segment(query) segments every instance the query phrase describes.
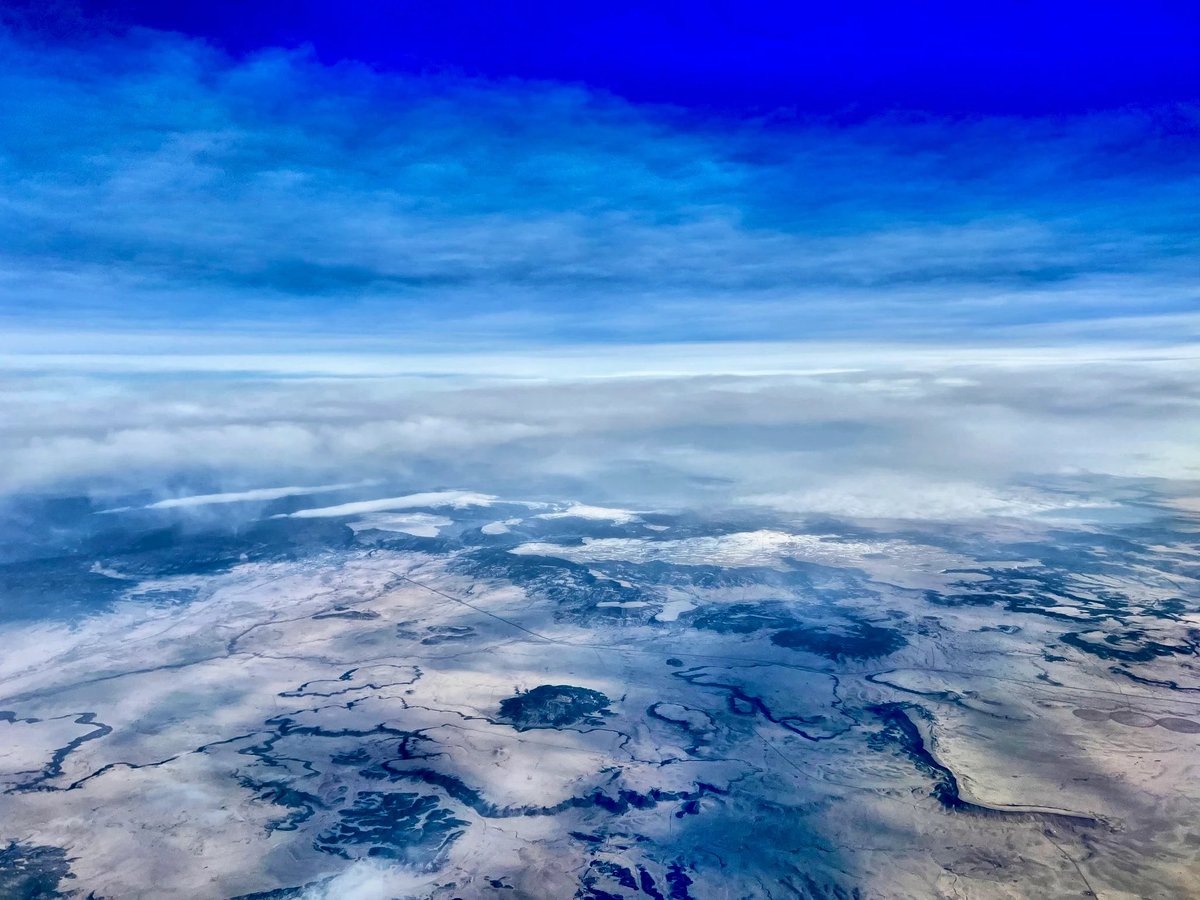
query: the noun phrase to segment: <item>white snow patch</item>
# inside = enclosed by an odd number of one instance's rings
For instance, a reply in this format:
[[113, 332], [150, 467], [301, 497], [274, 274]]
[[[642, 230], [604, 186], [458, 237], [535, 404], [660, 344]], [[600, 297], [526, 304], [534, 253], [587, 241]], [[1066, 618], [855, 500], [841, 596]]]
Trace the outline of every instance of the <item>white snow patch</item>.
[[404, 533], [420, 537], [436, 537], [441, 527], [453, 524], [453, 520], [449, 518], [425, 513], [412, 513], [408, 514], [377, 514], [369, 515], [348, 524], [355, 532], [367, 529], [376, 529]]
[[481, 533], [489, 535], [496, 535], [508, 533], [511, 526], [519, 524], [522, 520], [519, 518], [511, 518], [501, 521], [491, 522], [481, 527]]
[[671, 622], [676, 621], [681, 614], [695, 608], [697, 604], [689, 599], [677, 599], [666, 602], [662, 607], [661, 611], [652, 618], [656, 621], [663, 622]]
[[582, 563], [618, 560], [633, 562], [659, 561], [682, 565], [767, 566], [783, 569], [794, 559], [838, 567], [862, 568], [875, 577], [902, 586], [925, 587], [944, 580], [943, 570], [970, 566], [971, 560], [937, 548], [894, 539], [862, 540], [843, 540], [834, 535], [816, 534], [794, 534], [765, 529], [754, 531], [667, 540], [620, 538], [585, 538], [579, 545], [565, 545], [545, 542], [529, 542], [510, 549], [513, 554], [556, 557]]
[[576, 518], [605, 521], [609, 521], [615, 524], [627, 524], [633, 522], [640, 521], [639, 515], [632, 511], [614, 508], [600, 507], [583, 504], [573, 504], [560, 511], [538, 514], [535, 518], [547, 519]]

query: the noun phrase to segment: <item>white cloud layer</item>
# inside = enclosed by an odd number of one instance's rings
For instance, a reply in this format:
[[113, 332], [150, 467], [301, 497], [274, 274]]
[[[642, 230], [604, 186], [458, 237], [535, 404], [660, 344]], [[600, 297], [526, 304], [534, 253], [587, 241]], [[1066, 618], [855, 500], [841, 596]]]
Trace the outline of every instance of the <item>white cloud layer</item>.
[[496, 496], [467, 491], [449, 490], [447, 491], [423, 492], [403, 496], [345, 503], [332, 506], [303, 509], [289, 514], [282, 514], [276, 517], [307, 518], [325, 518], [355, 516], [386, 511], [431, 507], [449, 507], [459, 509], [474, 506], [487, 506], [496, 500]]
[[123, 507], [105, 511], [110, 513], [123, 512], [132, 509], [173, 509], [241, 502], [264, 502], [289, 497], [359, 488], [371, 485], [371, 481], [360, 481], [310, 486], [294, 486], [256, 489], [212, 494], [190, 495], [169, 498], [154, 502], [141, 507]]
[[873, 365], [843, 364], [807, 374], [498, 381], [481, 378], [303, 378], [225, 375], [218, 378], [16, 375], [0, 377], [0, 491], [156, 492], [169, 505], [189, 504], [178, 485], [196, 483], [208, 494], [251, 498], [274, 480], [329, 487], [379, 478], [389, 496], [305, 510], [302, 517], [351, 516], [424, 507], [487, 504], [497, 497], [536, 501], [573, 497], [586, 508], [634, 509], [757, 504], [783, 511], [876, 517], [1030, 515], [1074, 503], [1105, 502], [1105, 497], [1047, 495], [1039, 485], [1046, 478], [1200, 479], [1200, 364], [1196, 359], [1129, 357], [1103, 362], [988, 359], [969, 365], [953, 354], [941, 362], [917, 357], [906, 367], [885, 354]]

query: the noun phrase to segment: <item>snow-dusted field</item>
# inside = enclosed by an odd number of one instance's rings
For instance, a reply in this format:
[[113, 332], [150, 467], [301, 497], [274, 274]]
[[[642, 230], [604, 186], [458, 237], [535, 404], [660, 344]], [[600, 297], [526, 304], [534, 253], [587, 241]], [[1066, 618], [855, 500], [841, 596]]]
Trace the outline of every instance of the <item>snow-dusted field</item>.
[[[1200, 811], [1200, 698], [1195, 692], [1196, 565], [1188, 545], [1168, 530], [1138, 549], [1109, 550], [1100, 539], [1074, 574], [1033, 557], [1015, 562], [998, 538], [989, 559], [977, 532], [953, 550], [922, 544], [920, 534], [841, 537], [771, 528], [675, 536], [672, 527], [565, 506], [561, 515], [503, 519], [464, 503], [388, 516], [375, 507], [355, 511], [349, 545], [287, 559], [246, 561], [213, 572], [153, 576], [123, 574], [121, 558], [102, 560], [105, 573], [127, 579], [125, 599], [72, 623], [41, 620], [6, 625], [0, 669], [0, 818], [10, 850], [62, 874], [58, 889], [105, 897], [232, 897], [294, 888], [281, 896], [376, 897], [838, 897], [1027, 896], [1185, 897], [1197, 878], [1195, 817]], [[147, 599], [187, 594], [186, 603]]]

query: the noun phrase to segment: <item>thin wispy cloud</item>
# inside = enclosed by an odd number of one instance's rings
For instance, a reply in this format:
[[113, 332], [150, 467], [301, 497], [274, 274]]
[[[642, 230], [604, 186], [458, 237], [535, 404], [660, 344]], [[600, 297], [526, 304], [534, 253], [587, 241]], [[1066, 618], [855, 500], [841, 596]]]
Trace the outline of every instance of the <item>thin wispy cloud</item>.
[[1110, 112], [1065, 119], [922, 119], [891, 114], [848, 127], [784, 116], [732, 123], [666, 107], [637, 106], [590, 89], [546, 83], [378, 73], [358, 65], [323, 66], [304, 54], [269, 50], [236, 62], [198, 41], [153, 31], [88, 46], [42, 47], [5, 34], [0, 174], [5, 199], [0, 236], [0, 313], [30, 340], [87, 319], [74, 349], [102, 346], [95, 333], [174, 334], [178, 340], [212, 329], [253, 342], [281, 336], [311, 347], [368, 331], [379, 349], [652, 340], [897, 337], [955, 342], [967, 334], [1017, 342], [1012, 330], [1146, 318], [1150, 338], [1170, 336], [1155, 318], [1194, 316], [1199, 180], [1189, 165], [1193, 109]]
[[109, 513], [124, 512], [137, 509], [147, 510], [178, 509], [235, 503], [249, 503], [270, 501], [284, 498], [345, 490], [369, 486], [375, 482], [360, 481], [312, 486], [294, 486], [263, 488], [211, 494], [189, 495], [168, 498], [138, 507], [120, 507], [103, 511]]
[[417, 493], [403, 496], [351, 502], [331, 506], [307, 508], [288, 514], [282, 514], [277, 517], [304, 518], [327, 518], [352, 516], [385, 511], [446, 507], [458, 509], [475, 506], [488, 506], [498, 498], [493, 496], [476, 492], [456, 490]]

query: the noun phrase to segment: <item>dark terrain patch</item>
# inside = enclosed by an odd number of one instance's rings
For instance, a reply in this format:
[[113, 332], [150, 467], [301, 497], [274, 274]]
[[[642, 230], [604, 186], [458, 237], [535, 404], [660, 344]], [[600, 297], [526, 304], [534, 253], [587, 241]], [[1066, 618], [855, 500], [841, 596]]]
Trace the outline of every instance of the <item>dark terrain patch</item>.
[[1188, 640], [1177, 644], [1165, 644], [1148, 637], [1145, 629], [1135, 628], [1126, 628], [1109, 633], [1095, 632], [1071, 632], [1059, 636], [1062, 642], [1082, 651], [1106, 660], [1115, 660], [1125, 662], [1148, 662], [1160, 657], [1179, 655], [1197, 655], [1200, 643], [1200, 629], [1187, 629]]
[[329, 611], [313, 615], [311, 618], [315, 620], [334, 619], [340, 619], [358, 621], [378, 619], [381, 615], [377, 612], [372, 610], [361, 610], [351, 609], [343, 606], [339, 606]]
[[405, 792], [370, 792], [358, 793], [353, 805], [339, 810], [339, 822], [320, 834], [314, 844], [317, 849], [349, 859], [365, 857], [390, 859], [424, 867], [435, 863], [468, 824], [443, 807], [435, 796]]
[[519, 731], [537, 728], [560, 728], [580, 723], [599, 726], [603, 724], [602, 716], [611, 714], [608, 708], [609, 698], [601, 692], [571, 685], [541, 685], [528, 691], [503, 700], [500, 705], [500, 717], [510, 722]]
[[780, 600], [767, 600], [754, 603], [714, 604], [702, 608], [688, 615], [688, 621], [694, 628], [721, 633], [748, 634], [766, 630], [775, 630], [770, 640], [778, 646], [815, 653], [833, 659], [880, 657], [894, 652], [907, 644], [905, 637], [897, 630], [867, 622], [848, 612], [826, 609], [810, 613], [808, 607]]
[[1175, 717], [1164, 717], [1157, 720], [1159, 726], [1171, 731], [1179, 733], [1195, 734], [1200, 733], [1200, 723], [1187, 719]]
[[395, 628], [395, 634], [398, 639], [418, 641], [424, 646], [435, 646], [446, 643], [468, 640], [476, 636], [476, 630], [473, 626], [455, 625], [441, 625], [421, 626], [414, 620], [406, 620], [397, 624]]
[[694, 628], [721, 633], [748, 634], [763, 630], [787, 628], [798, 623], [782, 601], [764, 601], [752, 604], [710, 605], [695, 612], [690, 618], [690, 623]]
[[814, 653], [832, 659], [852, 658], [857, 659], [875, 658], [888, 655], [904, 647], [908, 642], [898, 631], [860, 621], [854, 621], [843, 627], [813, 626], [791, 628], [774, 633], [771, 637], [771, 642], [778, 646]]
[[451, 642], [467, 640], [475, 636], [475, 629], [470, 626], [448, 625], [436, 625], [425, 628], [427, 635], [421, 640], [421, 644], [431, 646]]
[[59, 888], [62, 881], [74, 878], [70, 871], [70, 862], [64, 849], [52, 846], [27, 844], [10, 841], [7, 847], [0, 849], [0, 896], [6, 900], [39, 900], [72, 896], [75, 892], [61, 892]]

